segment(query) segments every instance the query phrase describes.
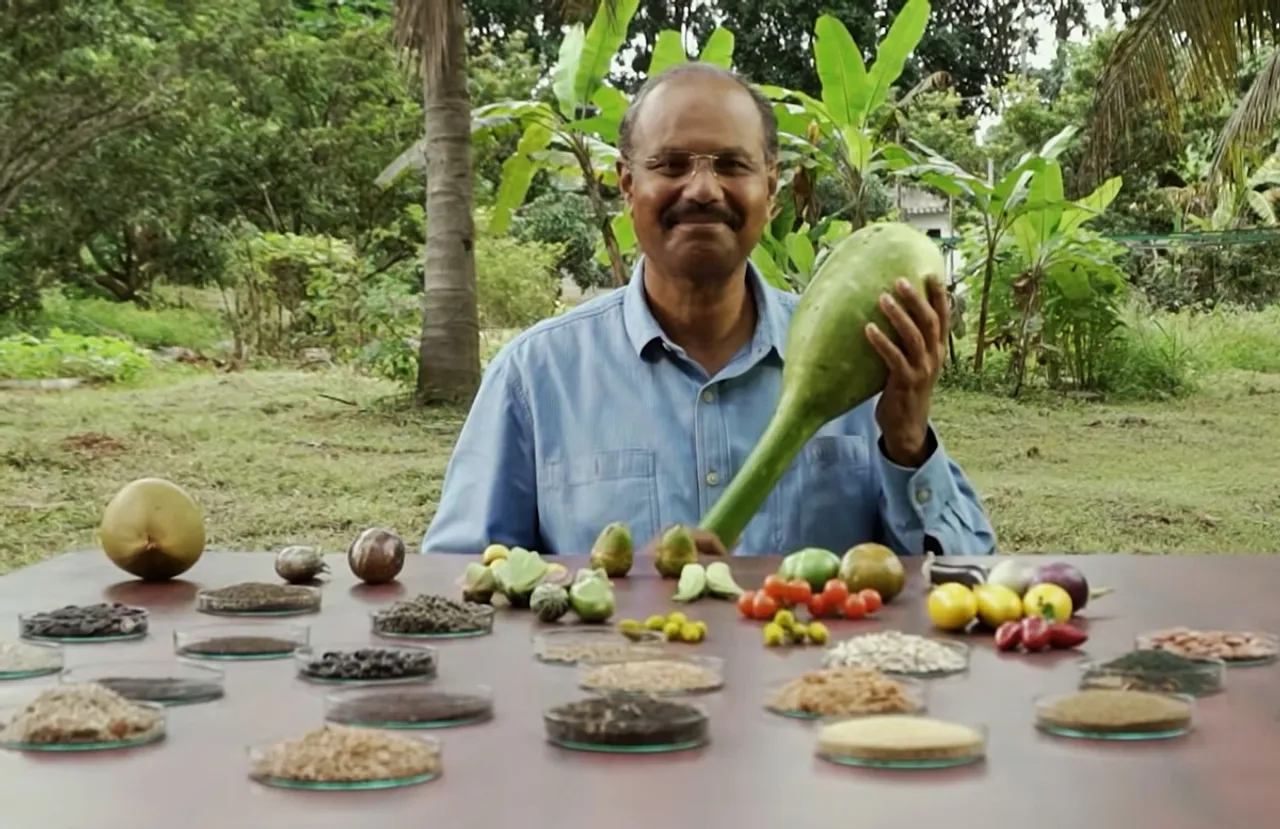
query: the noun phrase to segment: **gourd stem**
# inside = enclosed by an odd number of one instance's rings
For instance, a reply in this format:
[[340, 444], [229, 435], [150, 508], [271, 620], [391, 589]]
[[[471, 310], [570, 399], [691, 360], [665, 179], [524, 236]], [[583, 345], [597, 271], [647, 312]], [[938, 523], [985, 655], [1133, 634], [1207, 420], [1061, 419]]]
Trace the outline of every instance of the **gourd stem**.
[[715, 533], [727, 550], [731, 551], [748, 524], [758, 512], [803, 447], [822, 425], [802, 413], [802, 407], [790, 404], [785, 395], [764, 433], [728, 486], [724, 493], [703, 518], [699, 528]]

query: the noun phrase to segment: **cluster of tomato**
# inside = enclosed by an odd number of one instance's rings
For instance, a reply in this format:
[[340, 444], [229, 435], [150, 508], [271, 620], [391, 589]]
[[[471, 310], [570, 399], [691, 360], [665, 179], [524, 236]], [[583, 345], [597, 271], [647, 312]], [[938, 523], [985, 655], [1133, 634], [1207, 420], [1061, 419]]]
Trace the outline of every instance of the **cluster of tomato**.
[[869, 588], [852, 593], [843, 581], [834, 578], [827, 581], [821, 592], [814, 592], [807, 581], [799, 578], [787, 580], [777, 574], [767, 576], [760, 590], [744, 592], [738, 599], [738, 609], [745, 619], [771, 621], [779, 609], [804, 606], [813, 619], [841, 617], [852, 620], [859, 619], [878, 610], [884, 604], [878, 591]]

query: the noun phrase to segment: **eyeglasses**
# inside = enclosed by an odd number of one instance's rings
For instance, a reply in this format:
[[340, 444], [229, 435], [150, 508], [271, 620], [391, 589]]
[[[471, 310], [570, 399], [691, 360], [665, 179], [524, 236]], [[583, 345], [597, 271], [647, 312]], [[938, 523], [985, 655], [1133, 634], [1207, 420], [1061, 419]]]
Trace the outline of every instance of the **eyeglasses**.
[[644, 169], [671, 178], [681, 179], [691, 175], [695, 172], [702, 161], [707, 161], [709, 169], [716, 178], [733, 178], [751, 175], [761, 170], [761, 164], [736, 152], [701, 154], [688, 151], [670, 151], [644, 158], [641, 163]]

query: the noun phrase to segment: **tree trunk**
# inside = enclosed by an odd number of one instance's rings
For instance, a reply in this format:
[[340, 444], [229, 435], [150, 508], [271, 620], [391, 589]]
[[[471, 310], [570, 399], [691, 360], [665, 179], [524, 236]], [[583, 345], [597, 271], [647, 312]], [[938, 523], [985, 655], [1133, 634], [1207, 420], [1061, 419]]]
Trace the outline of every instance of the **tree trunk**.
[[988, 315], [990, 293], [996, 269], [996, 251], [995, 244], [991, 242], [988, 246], [980, 303], [980, 312], [978, 329], [976, 339], [974, 361], [974, 371], [980, 382], [986, 344], [986, 330]]
[[443, 15], [431, 29], [446, 35], [428, 46], [423, 55], [427, 223], [423, 289], [423, 317], [415, 398], [421, 405], [437, 402], [471, 403], [480, 381], [479, 334], [472, 206], [472, 180], [470, 158], [470, 103], [467, 82], [465, 21], [462, 0], [431, 0], [426, 15]]

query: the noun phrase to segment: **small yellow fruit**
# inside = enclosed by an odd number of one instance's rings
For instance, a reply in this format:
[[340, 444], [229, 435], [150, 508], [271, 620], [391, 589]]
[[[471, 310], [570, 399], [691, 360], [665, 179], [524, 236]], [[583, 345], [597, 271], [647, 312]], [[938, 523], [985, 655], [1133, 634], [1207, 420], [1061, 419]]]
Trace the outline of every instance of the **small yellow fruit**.
[[666, 621], [665, 617], [658, 615], [652, 615], [646, 619], [644, 625], [647, 629], [655, 631], [661, 631], [665, 628]]
[[682, 628], [682, 624], [674, 621], [668, 621], [663, 630], [665, 636], [668, 641], [675, 641], [679, 638]]
[[689, 621], [687, 617], [683, 612], [677, 611], [670, 613], [666, 618], [667, 623], [675, 623], [681, 625]]
[[808, 636], [808, 629], [806, 625], [799, 623], [795, 623], [790, 632], [795, 642], [802, 644], [804, 643]]
[[1041, 616], [1053, 621], [1061, 622], [1070, 619], [1074, 611], [1070, 595], [1063, 587], [1052, 583], [1041, 583], [1032, 586], [1022, 598], [1022, 604], [1026, 616]]
[[928, 595], [927, 604], [928, 616], [934, 625], [943, 630], [953, 631], [960, 630], [970, 624], [977, 614], [978, 608], [977, 598], [971, 589], [964, 585], [954, 582], [948, 582], [933, 588]]
[[487, 546], [482, 553], [482, 563], [487, 566], [493, 563], [507, 558], [509, 554], [509, 548], [504, 545], [495, 543]]
[[815, 621], [808, 624], [807, 629], [809, 641], [815, 644], [821, 645], [826, 643], [829, 638], [829, 632], [826, 626], [820, 622]]
[[694, 623], [700, 632], [702, 638], [705, 638], [708, 632], [708, 627], [704, 621], [698, 621]]
[[696, 643], [702, 640], [702, 632], [696, 623], [688, 622], [681, 626], [680, 637], [685, 643]]
[[773, 647], [783, 644], [786, 634], [782, 627], [775, 622], [771, 622], [763, 626], [763, 635], [766, 646]]
[[779, 610], [774, 617], [773, 622], [779, 625], [784, 630], [790, 632], [794, 627], [796, 623], [794, 615], [791, 610]]

